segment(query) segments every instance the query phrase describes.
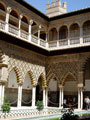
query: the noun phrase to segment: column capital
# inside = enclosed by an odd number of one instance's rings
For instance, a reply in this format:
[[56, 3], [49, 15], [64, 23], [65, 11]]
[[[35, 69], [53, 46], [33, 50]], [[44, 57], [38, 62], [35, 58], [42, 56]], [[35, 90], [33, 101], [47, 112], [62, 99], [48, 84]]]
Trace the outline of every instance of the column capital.
[[23, 82], [21, 82], [17, 84], [19, 85], [17, 86], [22, 86], [23, 84]]
[[19, 17], [20, 21], [23, 17], [23, 14], [20, 14]]
[[82, 71], [77, 72], [80, 74], [81, 74], [85, 73]]
[[33, 24], [33, 20], [31, 18], [29, 21], [30, 26], [31, 25]]
[[10, 8], [12, 7], [7, 7], [7, 13], [10, 13], [12, 9]]
[[42, 27], [41, 23], [38, 27], [39, 27], [40, 30]]
[[80, 83], [76, 86], [79, 88], [83, 88], [83, 86], [84, 88], [83, 83]]
[[64, 88], [64, 86], [63, 85], [59, 85], [59, 88]]
[[48, 86], [46, 85], [41, 88], [45, 89], [49, 87]]

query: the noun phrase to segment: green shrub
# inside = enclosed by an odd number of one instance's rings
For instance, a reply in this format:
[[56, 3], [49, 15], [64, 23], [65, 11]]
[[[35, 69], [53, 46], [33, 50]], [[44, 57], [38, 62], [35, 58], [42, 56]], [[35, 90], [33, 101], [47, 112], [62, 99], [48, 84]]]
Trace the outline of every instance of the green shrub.
[[8, 103], [3, 103], [2, 107], [1, 107], [3, 112], [5, 113], [9, 113], [10, 111], [10, 104]]
[[40, 101], [38, 100], [36, 105], [38, 110], [39, 111], [43, 110], [44, 106], [43, 105], [43, 101]]
[[4, 101], [2, 106], [1, 107], [3, 112], [5, 113], [9, 113], [10, 112], [10, 108], [11, 108], [9, 103], [6, 101], [6, 97], [4, 97]]

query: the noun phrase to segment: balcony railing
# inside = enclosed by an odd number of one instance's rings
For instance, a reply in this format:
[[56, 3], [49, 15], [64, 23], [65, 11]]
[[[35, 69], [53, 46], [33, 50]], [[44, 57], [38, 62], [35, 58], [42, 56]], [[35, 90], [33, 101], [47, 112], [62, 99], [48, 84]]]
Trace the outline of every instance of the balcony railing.
[[31, 42], [38, 44], [38, 37], [37, 37], [33, 35], [32, 34]]
[[84, 36], [83, 39], [83, 43], [90, 43], [90, 35], [86, 36]]
[[79, 38], [74, 38], [70, 39], [70, 45], [79, 44], [80, 44], [80, 38], [78, 37]]
[[33, 35], [32, 34], [30, 38], [30, 34], [27, 34], [29, 33], [23, 30], [19, 30], [18, 27], [14, 26], [10, 24], [6, 24], [4, 21], [0, 20], [0, 30], [1, 30], [10, 34], [14, 35], [19, 38], [20, 38], [25, 41], [27, 41], [33, 44], [43, 48], [47, 50], [61, 49], [73, 47], [77, 47], [81, 46], [79, 47], [90, 45], [90, 35], [86, 35], [85, 37], [85, 35], [80, 38], [80, 37], [73, 38], [68, 40], [69, 39], [56, 40], [47, 42], [44, 40], [37, 37]]
[[21, 36], [20, 34], [21, 38], [23, 38], [27, 40], [28, 40], [28, 33], [26, 31], [22, 30], [21, 31]]
[[13, 34], [16, 35], [18, 35], [18, 30], [19, 32], [18, 28], [10, 24], [9, 25], [9, 30], [8, 31]]
[[44, 47], [46, 47], [46, 41], [45, 41], [41, 39], [40, 40], [40, 45]]
[[64, 46], [68, 45], [68, 39], [61, 39], [63, 40], [59, 40], [59, 46]]
[[57, 47], [57, 41], [50, 41], [49, 44], [49, 48], [56, 47]]
[[5, 30], [5, 22], [1, 20], [0, 21], [0, 28], [1, 30]]

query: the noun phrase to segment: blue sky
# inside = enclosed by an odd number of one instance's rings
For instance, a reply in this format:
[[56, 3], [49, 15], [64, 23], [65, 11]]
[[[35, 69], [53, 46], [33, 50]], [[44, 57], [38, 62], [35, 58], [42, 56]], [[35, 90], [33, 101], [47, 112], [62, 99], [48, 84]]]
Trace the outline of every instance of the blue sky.
[[[62, 0], [62, 4], [64, 1], [67, 1], [67, 7], [68, 9], [67, 10], [68, 12], [77, 10], [83, 8], [90, 7], [90, 0]], [[29, 3], [33, 6], [38, 9], [42, 12], [45, 13], [46, 11], [46, 3], [49, 1], [51, 3], [52, 0], [25, 0], [25, 1]], [[55, 1], [56, 1], [57, 0], [55, 0]]]

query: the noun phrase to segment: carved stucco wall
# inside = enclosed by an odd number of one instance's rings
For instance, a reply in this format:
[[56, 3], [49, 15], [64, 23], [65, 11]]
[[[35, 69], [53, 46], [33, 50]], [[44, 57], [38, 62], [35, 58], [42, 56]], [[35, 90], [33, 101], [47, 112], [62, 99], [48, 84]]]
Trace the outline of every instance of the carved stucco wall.
[[[5, 54], [7, 57], [8, 55], [8, 75], [12, 70], [13, 68], [17, 74], [17, 75], [20, 79], [18, 80], [21, 80], [21, 83], [24, 82], [25, 77], [28, 72], [30, 76], [30, 78], [31, 76], [33, 81], [30, 81], [34, 84], [32, 85], [36, 85], [40, 76], [42, 76], [43, 73], [43, 76], [45, 76], [46, 72], [45, 74], [45, 58], [46, 60], [45, 56], [43, 56], [39, 54], [37, 54], [33, 52], [17, 47], [14, 45], [12, 45], [8, 43], [2, 41], [1, 43], [0, 41], [0, 46]], [[42, 79], [46, 79], [44, 77]]]
[[59, 85], [60, 84], [64, 83], [62, 82], [65, 81], [66, 76], [71, 75], [72, 75], [77, 82], [78, 83], [82, 83], [83, 81], [83, 73], [85, 68], [85, 64], [86, 64], [88, 58], [90, 58], [90, 52], [85, 52], [87, 53], [81, 53], [71, 54], [58, 56], [50, 57], [47, 58], [47, 65], [46, 69], [47, 79], [47, 84], [49, 84], [50, 79], [54, 77], [56, 77], [58, 81]]
[[8, 75], [12, 69], [15, 68], [16, 68], [17, 74], [19, 75], [21, 82], [24, 82], [25, 77], [28, 72], [29, 72], [29, 74], [32, 78], [32, 84], [35, 85], [39, 82], [38, 81], [40, 75], [43, 81], [43, 86], [45, 86], [45, 77], [46, 75], [47, 85], [48, 85], [50, 80], [55, 77], [58, 81], [59, 84], [62, 84], [65, 79], [68, 75], [72, 75], [77, 82], [78, 83], [82, 83], [83, 81], [83, 74], [87, 60], [89, 60], [90, 56], [90, 52], [80, 53], [70, 54], [54, 56], [50, 57], [46, 57], [44, 56], [31, 51], [23, 49], [14, 45], [12, 45], [8, 43], [1, 41], [0, 43], [0, 47], [4, 53], [7, 58], [8, 56]]

